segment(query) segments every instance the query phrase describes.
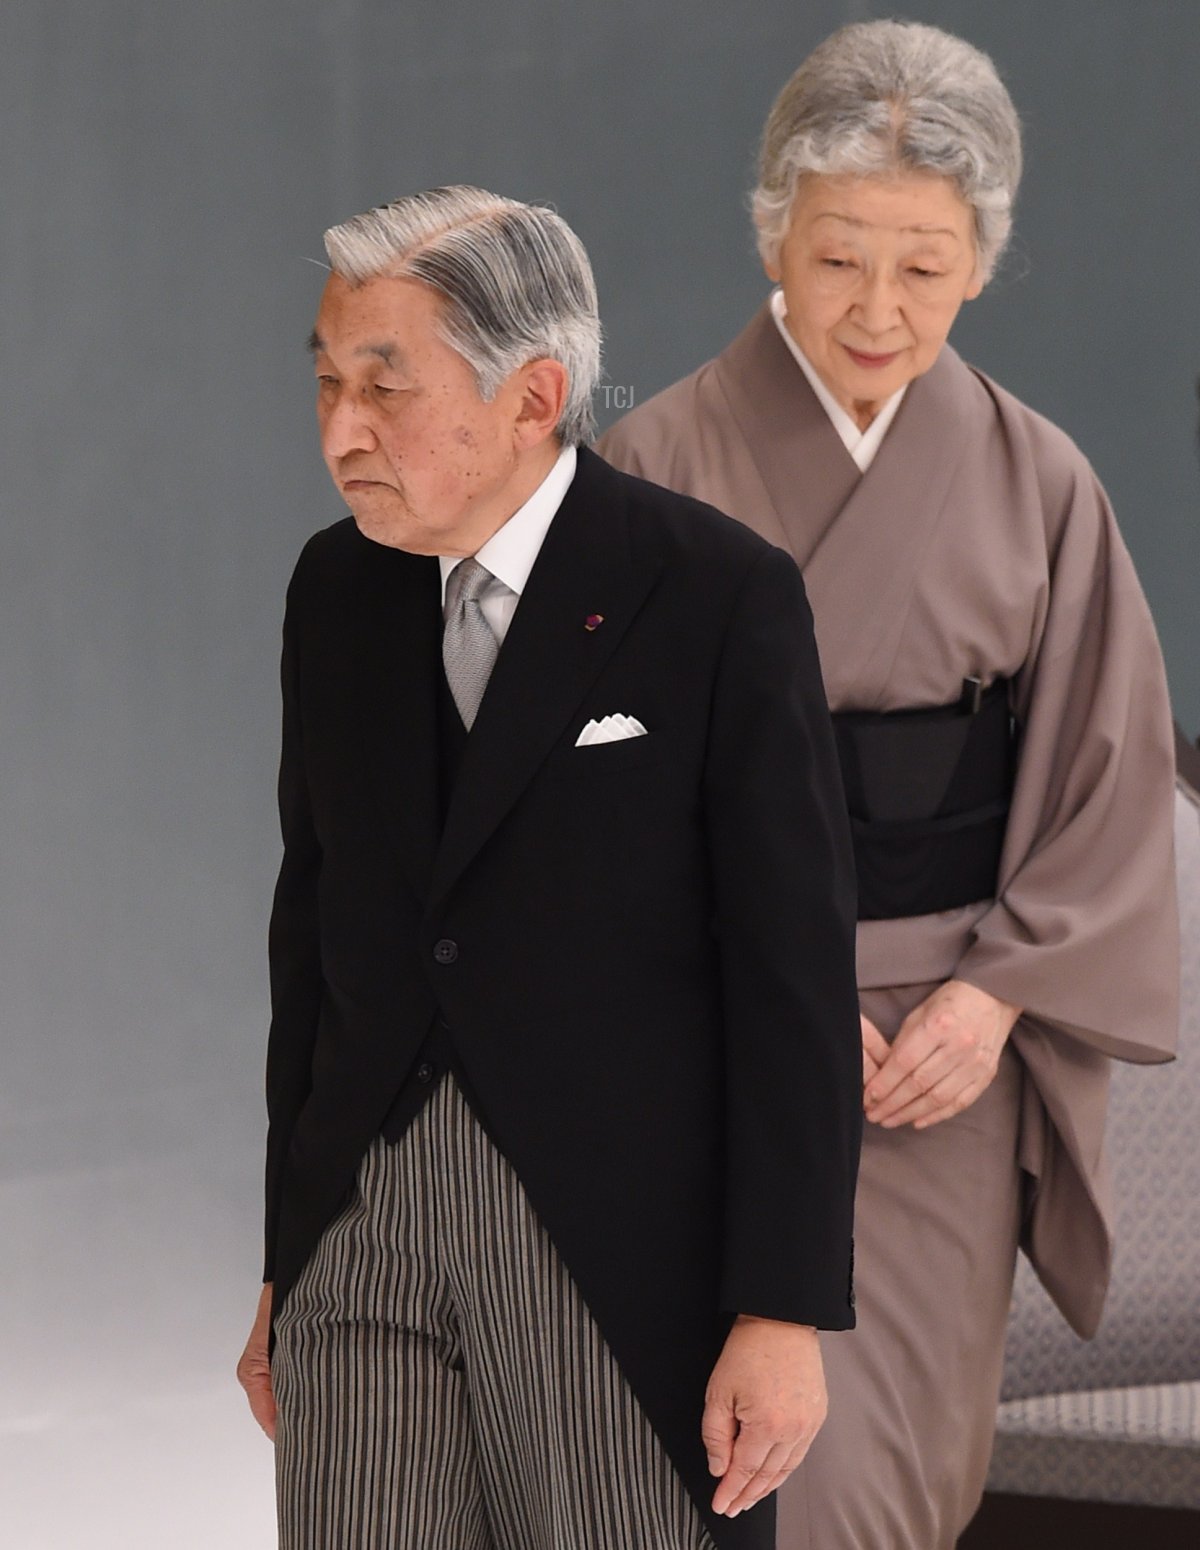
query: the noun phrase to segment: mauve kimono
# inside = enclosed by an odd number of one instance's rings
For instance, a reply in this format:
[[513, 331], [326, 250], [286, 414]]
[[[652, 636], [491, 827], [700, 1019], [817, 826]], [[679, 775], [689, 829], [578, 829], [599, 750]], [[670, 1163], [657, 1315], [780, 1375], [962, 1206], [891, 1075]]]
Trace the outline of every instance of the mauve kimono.
[[[1149, 1063], [1170, 1058], [1177, 1034], [1178, 934], [1174, 881], [1172, 728], [1161, 656], [1145, 600], [1106, 499], [1090, 466], [1068, 437], [944, 347], [932, 369], [914, 381], [866, 474], [856, 466], [764, 307], [722, 355], [629, 414], [600, 441], [599, 452], [623, 469], [714, 504], [794, 555], [807, 584], [831, 709], [892, 710], [954, 703], [966, 678], [1011, 678], [1019, 735], [1018, 769], [995, 899], [931, 915], [859, 922], [858, 972], [864, 1008], [893, 1037], [901, 1017], [940, 981], [961, 978], [1025, 1010], [1012, 1033], [999, 1082], [939, 1140], [941, 1176], [972, 1165], [972, 1118], [996, 1118], [1014, 1184], [1013, 1228], [1053, 1298], [1078, 1334], [1095, 1332], [1105, 1295], [1112, 1249], [1104, 1148], [1109, 1056]], [[990, 1442], [1012, 1256], [1001, 1242], [988, 1330], [981, 1330], [979, 1411], [966, 1491], [918, 1529], [866, 1518], [857, 1530], [879, 1544], [949, 1545], [977, 1502]], [[890, 1199], [887, 1228], [898, 1273], [938, 1275], [937, 1250], [911, 1249], [901, 1247], [931, 1190], [914, 1176], [907, 1205]], [[877, 1132], [901, 1161], [928, 1132]], [[951, 1236], [997, 1232], [964, 1205]], [[999, 1110], [1008, 1101], [1014, 1117], [1007, 1131]], [[890, 1161], [883, 1170], [895, 1189], [899, 1175]], [[830, 1375], [831, 1419], [840, 1400]]]

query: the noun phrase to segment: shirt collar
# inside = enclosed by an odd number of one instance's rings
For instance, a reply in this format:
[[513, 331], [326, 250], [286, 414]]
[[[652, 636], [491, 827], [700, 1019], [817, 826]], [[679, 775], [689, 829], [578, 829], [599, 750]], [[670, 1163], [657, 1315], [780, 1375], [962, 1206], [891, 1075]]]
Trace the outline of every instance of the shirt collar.
[[[475, 559], [500, 582], [519, 597], [522, 593], [550, 526], [573, 479], [577, 463], [576, 448], [572, 444], [562, 449], [549, 473], [529, 498], [476, 553]], [[439, 556], [444, 604], [448, 578], [462, 556]]]
[[770, 298], [770, 309], [781, 336], [803, 372], [843, 443], [862, 472], [869, 466], [898, 410], [907, 388], [907, 383], [886, 400], [867, 429], [861, 430], [853, 418], [835, 398], [809, 361], [786, 326], [786, 302], [782, 288], [776, 288]]

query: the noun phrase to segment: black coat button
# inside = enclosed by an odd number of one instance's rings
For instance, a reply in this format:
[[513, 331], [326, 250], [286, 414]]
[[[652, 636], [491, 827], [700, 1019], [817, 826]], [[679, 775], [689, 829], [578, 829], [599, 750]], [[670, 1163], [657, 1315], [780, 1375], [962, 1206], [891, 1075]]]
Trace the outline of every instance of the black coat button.
[[430, 1062], [422, 1062], [418, 1067], [416, 1071], [416, 1077], [419, 1083], [423, 1084], [427, 1084], [432, 1080], [435, 1073], [435, 1068]]
[[455, 962], [458, 956], [458, 945], [451, 939], [442, 939], [436, 943], [433, 952], [434, 960], [440, 964], [449, 964]]

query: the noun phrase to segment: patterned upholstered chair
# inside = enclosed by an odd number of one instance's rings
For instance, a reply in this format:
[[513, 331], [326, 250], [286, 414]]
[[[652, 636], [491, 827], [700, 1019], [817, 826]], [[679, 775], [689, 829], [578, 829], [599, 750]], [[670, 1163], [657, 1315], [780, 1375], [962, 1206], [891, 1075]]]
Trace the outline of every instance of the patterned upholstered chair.
[[[1181, 776], [1177, 792], [1176, 831], [1183, 941], [1183, 1012], [1179, 1061], [1162, 1067], [1115, 1066], [1109, 1128], [1117, 1223], [1117, 1244], [1112, 1285], [1100, 1332], [1091, 1343], [1072, 1335], [1022, 1260], [1015, 1290], [997, 1435], [984, 1509], [961, 1543], [965, 1547], [1018, 1543], [1024, 1546], [1122, 1543], [1142, 1547], [1180, 1543], [1200, 1548], [1200, 793]], [[1074, 1503], [1125, 1504], [1104, 1512], [1091, 1507], [1085, 1532]], [[1010, 1537], [1020, 1527], [1020, 1540], [995, 1533], [1000, 1511], [1007, 1511]], [[1125, 1524], [1110, 1540], [1103, 1524]]]

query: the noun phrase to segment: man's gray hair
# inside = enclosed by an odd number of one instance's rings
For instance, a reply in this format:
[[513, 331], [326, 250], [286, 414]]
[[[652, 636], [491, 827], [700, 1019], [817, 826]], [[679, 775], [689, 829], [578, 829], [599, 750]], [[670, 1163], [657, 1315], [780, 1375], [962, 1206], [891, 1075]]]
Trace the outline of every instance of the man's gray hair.
[[1020, 123], [1014, 105], [990, 58], [964, 40], [931, 26], [907, 22], [875, 21], [845, 26], [826, 39], [802, 64], [777, 97], [765, 126], [759, 160], [759, 182], [751, 200], [760, 253], [766, 262], [776, 262], [800, 178], [810, 175], [886, 177], [904, 169], [948, 176], [974, 213], [977, 254], [984, 278], [990, 277], [1011, 233], [1013, 208], [1022, 168]]
[[593, 437], [592, 395], [600, 374], [601, 335], [594, 278], [585, 248], [566, 222], [552, 209], [504, 198], [474, 187], [457, 185], [416, 193], [368, 211], [327, 230], [323, 239], [334, 272], [354, 286], [382, 277], [422, 280], [443, 297], [439, 330], [444, 340], [472, 367], [481, 397], [489, 401], [512, 371], [536, 358], [560, 361], [568, 373], [567, 397], [556, 430], [564, 445], [581, 445]]

